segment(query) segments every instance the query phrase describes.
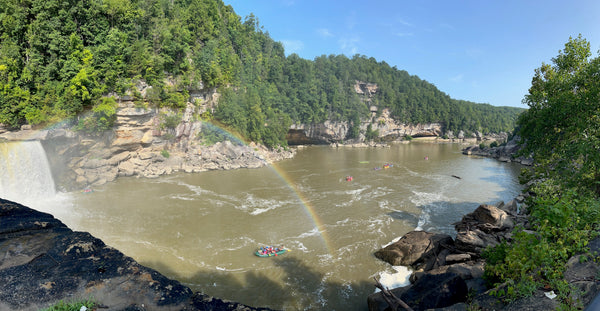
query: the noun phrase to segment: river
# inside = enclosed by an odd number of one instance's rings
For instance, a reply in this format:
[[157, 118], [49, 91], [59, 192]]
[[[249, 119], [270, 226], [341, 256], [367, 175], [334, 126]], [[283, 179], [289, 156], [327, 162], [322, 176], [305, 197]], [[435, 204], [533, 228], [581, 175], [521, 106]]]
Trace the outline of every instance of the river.
[[[409, 272], [402, 268], [395, 268], [373, 257], [375, 251], [412, 230], [417, 229], [456, 235], [452, 224], [481, 204], [512, 200], [520, 191], [518, 176], [521, 166], [491, 159], [470, 157], [461, 154], [462, 145], [413, 142], [409, 144], [396, 144], [388, 148], [348, 148], [310, 147], [299, 150], [295, 157], [264, 168], [206, 172], [193, 174], [179, 173], [154, 179], [126, 178], [95, 188], [89, 193], [62, 193], [60, 205], [47, 204], [38, 209], [52, 213], [74, 230], [87, 231], [140, 262], [205, 294], [254, 306], [290, 310], [367, 310], [366, 297], [375, 291], [373, 277], [382, 277], [387, 284], [405, 282]], [[276, 257], [260, 258], [253, 254], [260, 245], [285, 245], [291, 252]]]

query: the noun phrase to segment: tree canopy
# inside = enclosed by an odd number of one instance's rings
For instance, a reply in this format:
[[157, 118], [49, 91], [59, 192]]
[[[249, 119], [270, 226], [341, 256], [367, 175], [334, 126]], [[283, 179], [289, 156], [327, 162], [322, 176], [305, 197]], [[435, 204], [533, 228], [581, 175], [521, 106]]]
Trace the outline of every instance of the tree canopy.
[[369, 108], [352, 87], [357, 80], [378, 84], [379, 89], [372, 102], [380, 108], [389, 108], [394, 118], [406, 123], [442, 122], [448, 130], [495, 132], [512, 130], [516, 117], [523, 109], [508, 107], [497, 107], [452, 99], [431, 84], [383, 62], [364, 56], [324, 55], [311, 60], [302, 59], [296, 54], [286, 56], [282, 44], [273, 40], [252, 14], [242, 20], [231, 7], [218, 0], [0, 0], [0, 123], [14, 127], [24, 124], [49, 124], [70, 118], [103, 103], [101, 98], [113, 93], [122, 94], [135, 91], [135, 84], [142, 80], [152, 87], [144, 100], [158, 106], [183, 107], [193, 91], [215, 87], [224, 94], [214, 115], [217, 120], [249, 138], [270, 145], [285, 144], [285, 134], [291, 122], [313, 123], [328, 120], [354, 121], [367, 119]]
[[538, 164], [538, 173], [546, 178], [556, 176], [584, 187], [600, 187], [600, 57], [591, 58], [590, 44], [580, 35], [576, 38], [570, 38], [558, 55], [552, 59], [552, 64], [543, 64], [535, 72], [530, 89], [523, 102], [530, 107], [519, 119], [520, 132], [527, 143], [526, 151], [534, 154]]
[[600, 57], [591, 57], [590, 44], [580, 36], [570, 38], [558, 55], [551, 60], [551, 64], [544, 63], [535, 71], [529, 91], [523, 100], [530, 108], [518, 118], [518, 131], [525, 145], [524, 153], [535, 158], [535, 166], [523, 174], [523, 181], [530, 184], [527, 194], [531, 194], [526, 203], [526, 209], [529, 215], [527, 227], [517, 227], [510, 242], [504, 241], [499, 245], [486, 251], [485, 255], [487, 259], [485, 275], [488, 281], [499, 286], [493, 291], [498, 296], [510, 301], [518, 298], [532, 296], [537, 288], [547, 287], [555, 291], [561, 310], [583, 309], [581, 299], [574, 299], [582, 290], [573, 282], [564, 278], [569, 262], [581, 254], [581, 260], [591, 259], [596, 261], [599, 255], [590, 251], [589, 243], [599, 235], [600, 213], [600, 114]]

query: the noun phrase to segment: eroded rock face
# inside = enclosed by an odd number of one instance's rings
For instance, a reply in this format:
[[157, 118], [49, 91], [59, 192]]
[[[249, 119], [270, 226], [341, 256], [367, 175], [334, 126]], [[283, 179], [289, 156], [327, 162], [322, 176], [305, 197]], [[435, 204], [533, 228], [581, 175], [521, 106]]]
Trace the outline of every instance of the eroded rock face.
[[[443, 125], [439, 123], [405, 124], [398, 122], [391, 117], [389, 109], [384, 109], [379, 117], [361, 123], [360, 126], [361, 133], [365, 133], [370, 123], [373, 131], [378, 131], [380, 139], [388, 141], [400, 140], [407, 135], [414, 137], [439, 137], [443, 135]], [[346, 140], [351, 126], [347, 121], [342, 122], [336, 121], [324, 121], [326, 122], [315, 124], [292, 124], [286, 138], [290, 145], [311, 144], [328, 144], [340, 142]], [[364, 137], [361, 137], [357, 142], [364, 141]]]
[[514, 222], [507, 212], [495, 206], [482, 204], [473, 212], [464, 216], [462, 220], [454, 225], [457, 232], [456, 241], [457, 248], [463, 251], [471, 253], [479, 253], [485, 248], [489, 246], [494, 246], [501, 242], [505, 234], [508, 234], [514, 227]]
[[445, 258], [448, 253], [446, 246], [453, 246], [454, 242], [449, 235], [441, 234], [436, 234], [423, 231], [411, 231], [405, 235], [398, 241], [389, 245], [386, 247], [377, 251], [374, 255], [378, 258], [395, 266], [400, 265], [409, 266], [415, 269], [421, 269], [430, 270], [435, 265], [444, 265]]
[[38, 310], [53, 304], [60, 300], [85, 299], [93, 297], [95, 301], [111, 310], [133, 309], [138, 310], [268, 310], [248, 307], [234, 302], [228, 302], [198, 293], [194, 294], [189, 288], [174, 280], [169, 279], [152, 269], [145, 267], [86, 232], [74, 232], [49, 214], [36, 211], [16, 203], [0, 199], [0, 281], [0, 310]]
[[88, 136], [84, 133], [64, 129], [45, 131], [46, 139], [42, 141], [52, 169], [55, 181], [64, 189], [71, 190], [97, 186], [112, 181], [121, 176], [135, 176], [152, 178], [178, 171], [199, 172], [210, 170], [263, 167], [271, 162], [293, 157], [295, 150], [271, 150], [253, 143], [246, 145], [239, 142], [233, 143], [228, 140], [211, 145], [203, 144], [201, 132], [206, 124], [193, 118], [196, 106], [189, 104], [177, 124], [170, 124], [171, 128], [166, 128], [164, 124], [165, 115], [172, 112], [137, 107], [131, 102], [122, 102], [117, 111], [117, 120], [114, 129], [105, 133]]
[[468, 155], [472, 155], [495, 158], [502, 162], [516, 162], [527, 166], [531, 166], [534, 162], [532, 157], [516, 156], [522, 147], [520, 143], [521, 139], [518, 135], [516, 135], [504, 145], [496, 147], [486, 147], [482, 148], [478, 145], [473, 145], [463, 149], [463, 154]]

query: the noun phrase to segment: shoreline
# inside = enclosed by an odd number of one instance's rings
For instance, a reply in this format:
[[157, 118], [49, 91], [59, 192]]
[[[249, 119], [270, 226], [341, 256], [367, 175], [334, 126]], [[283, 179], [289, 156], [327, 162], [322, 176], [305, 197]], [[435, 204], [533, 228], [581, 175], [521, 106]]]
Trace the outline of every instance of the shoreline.
[[[429, 143], [429, 142], [430, 141], [426, 142]], [[419, 143], [418, 141], [417, 143]]]
[[[0, 133], [0, 142], [33, 141], [41, 141], [52, 169], [52, 174], [59, 189], [79, 190], [101, 185], [115, 180], [119, 177], [134, 177], [152, 178], [177, 172], [195, 173], [213, 170], [227, 170], [241, 168], [258, 168], [283, 160], [293, 158], [297, 151], [314, 145], [297, 145], [285, 148], [270, 149], [254, 143], [244, 144], [236, 143], [226, 140], [209, 146], [199, 144], [191, 138], [197, 135], [190, 129], [198, 127], [192, 124], [187, 126], [191, 131], [182, 131], [177, 143], [164, 141], [135, 130], [111, 131], [98, 136], [91, 136], [65, 129], [45, 130], [34, 130], [28, 129], [15, 132]], [[471, 145], [478, 142], [478, 138], [460, 139], [443, 139], [439, 137], [421, 137], [410, 140], [398, 140], [381, 143], [366, 142], [339, 144], [341, 143], [328, 144], [333, 148], [389, 148], [395, 144], [428, 143]]]

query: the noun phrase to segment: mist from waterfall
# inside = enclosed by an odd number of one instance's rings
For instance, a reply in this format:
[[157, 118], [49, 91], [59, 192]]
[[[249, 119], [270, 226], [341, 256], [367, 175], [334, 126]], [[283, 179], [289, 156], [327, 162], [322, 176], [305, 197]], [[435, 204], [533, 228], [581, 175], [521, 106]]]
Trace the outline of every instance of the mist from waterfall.
[[22, 141], [14, 142], [0, 143], [0, 198], [9, 200], [32, 207], [36, 206], [36, 202], [43, 201], [55, 197], [56, 193], [54, 182], [44, 148], [39, 141]]

